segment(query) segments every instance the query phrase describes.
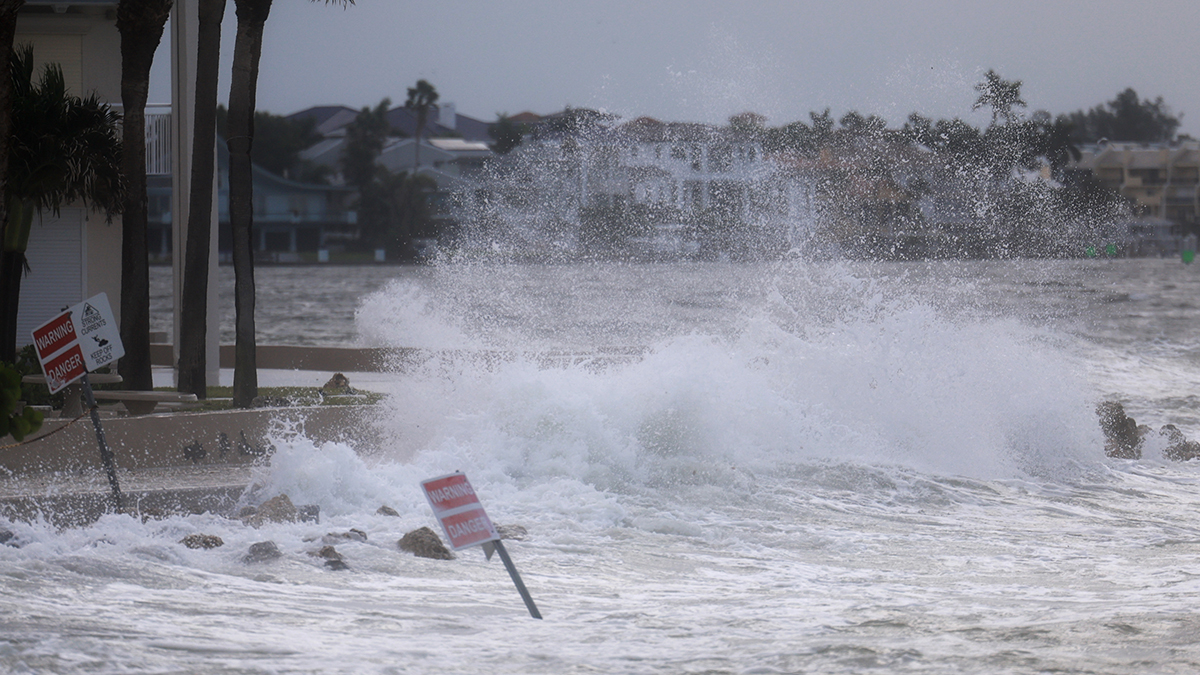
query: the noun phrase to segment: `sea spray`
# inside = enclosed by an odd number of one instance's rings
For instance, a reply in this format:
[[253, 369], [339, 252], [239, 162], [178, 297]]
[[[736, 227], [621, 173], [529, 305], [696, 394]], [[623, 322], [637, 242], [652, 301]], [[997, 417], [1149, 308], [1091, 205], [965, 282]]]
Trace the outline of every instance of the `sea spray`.
[[[938, 473], [979, 477], [1052, 476], [1095, 461], [1100, 443], [1092, 408], [1094, 397], [1072, 357], [1041, 329], [1014, 320], [957, 314], [909, 293], [903, 286], [858, 278], [838, 265], [816, 271], [802, 266], [782, 281], [768, 279], [756, 302], [743, 305], [733, 329], [707, 334], [697, 331], [658, 339], [644, 346], [642, 357], [597, 368], [595, 362], [549, 366], [513, 343], [475, 342], [490, 349], [509, 350], [503, 359], [480, 361], [472, 352], [443, 354], [405, 371], [406, 386], [388, 400], [383, 424], [400, 442], [424, 456], [435, 453], [505, 475], [525, 486], [545, 480], [576, 480], [602, 491], [706, 483], [737, 486], [751, 473], [772, 472], [799, 462], [826, 459], [888, 464]], [[623, 297], [612, 297], [608, 312], [621, 314]], [[457, 317], [454, 305], [441, 310]]]

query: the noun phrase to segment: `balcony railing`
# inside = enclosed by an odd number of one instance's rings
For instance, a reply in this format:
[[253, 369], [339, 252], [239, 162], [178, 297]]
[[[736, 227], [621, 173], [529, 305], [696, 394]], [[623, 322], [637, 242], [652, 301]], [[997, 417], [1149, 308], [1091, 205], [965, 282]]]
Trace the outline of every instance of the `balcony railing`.
[[171, 134], [171, 117], [170, 106], [147, 106], [145, 116], [146, 175], [170, 175], [172, 171]]

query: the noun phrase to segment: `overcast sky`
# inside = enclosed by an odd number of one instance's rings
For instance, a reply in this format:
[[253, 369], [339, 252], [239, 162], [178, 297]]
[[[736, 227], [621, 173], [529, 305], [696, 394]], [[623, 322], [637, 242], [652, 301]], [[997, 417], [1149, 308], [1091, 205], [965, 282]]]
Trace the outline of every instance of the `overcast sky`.
[[[837, 118], [849, 110], [878, 114], [899, 125], [914, 110], [933, 117], [961, 117], [981, 126], [989, 120], [985, 112], [972, 113], [973, 86], [990, 67], [1006, 79], [1021, 79], [1029, 113], [1040, 108], [1056, 114], [1093, 107], [1131, 86], [1144, 98], [1162, 97], [1176, 114], [1183, 113], [1183, 131], [1200, 138], [1200, 0], [1081, 1], [1041, 0], [872, 1], [534, 0], [476, 1], [454, 0], [361, 0], [347, 9], [299, 0], [276, 0], [267, 23], [258, 92], [258, 109], [284, 115], [315, 105], [342, 104], [356, 108], [378, 103], [385, 96], [402, 105], [407, 88], [423, 77], [463, 114], [485, 120], [529, 110], [543, 115], [569, 106], [599, 108], [630, 117], [646, 115], [668, 121], [722, 122], [742, 111], [765, 114], [771, 127], [809, 118], [807, 112], [830, 107]], [[226, 100], [235, 21], [230, 0], [224, 30], [222, 102]], [[168, 55], [160, 49], [151, 101], [167, 101]]]

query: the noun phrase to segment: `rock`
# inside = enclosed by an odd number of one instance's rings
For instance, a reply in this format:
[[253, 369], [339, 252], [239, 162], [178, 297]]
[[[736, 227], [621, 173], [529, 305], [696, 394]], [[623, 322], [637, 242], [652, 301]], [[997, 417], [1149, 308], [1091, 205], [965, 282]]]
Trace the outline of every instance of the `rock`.
[[335, 547], [331, 545], [326, 545], [318, 550], [309, 552], [311, 556], [324, 558], [330, 560], [341, 560], [342, 558], [341, 554], [337, 551]]
[[1167, 424], [1160, 429], [1159, 434], [1166, 439], [1168, 445], [1163, 454], [1169, 459], [1176, 461], [1185, 461], [1200, 458], [1200, 443], [1189, 440], [1173, 424]]
[[243, 517], [246, 524], [257, 528], [267, 522], [294, 522], [298, 520], [299, 512], [286, 494], [281, 494], [266, 501], [257, 508], [254, 513]]
[[434, 531], [426, 526], [407, 533], [398, 542], [399, 549], [413, 553], [415, 556], [443, 560], [450, 560], [454, 558], [453, 554], [448, 550]]
[[349, 567], [344, 561], [341, 554], [332, 546], [325, 546], [317, 551], [310, 552], [309, 555], [316, 557], [320, 557], [325, 559], [325, 567], [335, 571], [347, 570]]
[[369, 539], [364, 531], [352, 528], [348, 532], [342, 533], [328, 533], [322, 537], [322, 541], [327, 544], [336, 543], [344, 541], [352, 541], [365, 542]]
[[202, 534], [192, 534], [183, 538], [180, 543], [191, 549], [212, 549], [218, 547], [223, 546], [224, 542], [219, 536]]
[[1121, 403], [1114, 401], [1104, 401], [1097, 406], [1096, 412], [1100, 419], [1100, 425], [1106, 439], [1105, 454], [1110, 457], [1125, 459], [1139, 459], [1142, 455], [1143, 435], [1147, 429], [1139, 428], [1133, 419], [1127, 416]]
[[383, 505], [377, 510], [376, 515], [383, 515], [388, 516], [399, 517], [400, 514], [394, 509], [386, 505]]
[[497, 525], [496, 530], [502, 539], [521, 541], [525, 540], [529, 534], [525, 527], [518, 525]]
[[302, 522], [311, 522], [319, 524], [320, 520], [320, 505], [302, 505], [297, 507], [297, 517]]
[[248, 552], [243, 558], [243, 563], [256, 563], [279, 558], [283, 555], [274, 542], [269, 540], [252, 544], [249, 548]]
[[15, 534], [8, 529], [0, 528], [0, 544], [5, 544], [11, 546], [17, 546], [14, 540]]
[[349, 394], [354, 393], [349, 380], [345, 375], [339, 372], [334, 374], [321, 388], [321, 391], [326, 394]]

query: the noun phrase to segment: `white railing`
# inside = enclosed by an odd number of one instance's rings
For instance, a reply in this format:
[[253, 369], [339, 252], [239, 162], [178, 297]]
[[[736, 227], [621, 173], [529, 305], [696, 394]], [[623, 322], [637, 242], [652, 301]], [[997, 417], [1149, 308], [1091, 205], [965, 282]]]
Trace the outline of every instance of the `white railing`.
[[147, 105], [145, 115], [146, 175], [170, 175], [172, 171], [171, 161], [172, 157], [171, 148], [171, 106]]

